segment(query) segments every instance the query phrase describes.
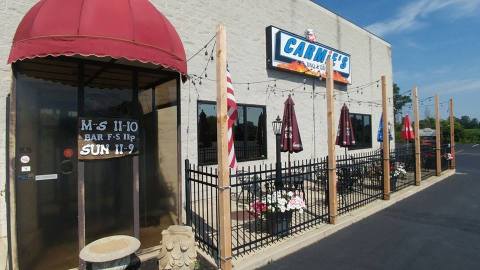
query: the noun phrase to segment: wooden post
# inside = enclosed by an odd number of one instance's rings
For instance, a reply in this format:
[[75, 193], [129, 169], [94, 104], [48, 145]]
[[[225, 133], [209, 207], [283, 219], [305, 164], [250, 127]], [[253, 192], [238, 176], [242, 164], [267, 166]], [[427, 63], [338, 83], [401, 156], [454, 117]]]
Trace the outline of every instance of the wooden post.
[[451, 169], [455, 169], [456, 167], [455, 147], [455, 140], [454, 123], [453, 98], [451, 98], [450, 101], [450, 106], [449, 110], [450, 114], [450, 151], [451, 155], [453, 158], [450, 165]]
[[228, 158], [227, 131], [227, 100], [226, 95], [227, 91], [226, 68], [227, 70], [226, 59], [227, 52], [226, 39], [226, 31], [224, 25], [220, 24], [217, 26], [216, 41], [216, 58], [217, 104], [217, 144], [219, 196], [219, 222], [220, 268], [223, 270], [232, 270], [231, 229], [230, 191], [230, 186]]
[[327, 62], [326, 77], [326, 89], [327, 111], [327, 129], [328, 137], [327, 135], [328, 151], [328, 173], [329, 179], [328, 183], [329, 213], [329, 221], [332, 225], [336, 223], [337, 211], [337, 194], [336, 185], [337, 181], [336, 166], [335, 139], [335, 130], [333, 127], [333, 114], [334, 108], [333, 93], [334, 83], [333, 81], [332, 60], [328, 58]]
[[420, 146], [419, 125], [419, 118], [418, 97], [418, 91], [417, 87], [414, 87], [412, 94], [413, 105], [414, 115], [414, 134], [415, 140], [414, 138], [415, 144], [415, 183], [418, 187], [419, 186], [421, 182], [421, 150]]
[[435, 95], [435, 112], [436, 120], [435, 118], [436, 142], [436, 176], [440, 176], [441, 172], [441, 145], [440, 124], [439, 105], [439, 100], [438, 95]]
[[390, 142], [389, 137], [388, 114], [388, 103], [386, 75], [381, 77], [382, 93], [383, 121], [383, 169], [384, 192], [383, 197], [384, 200], [390, 200]]

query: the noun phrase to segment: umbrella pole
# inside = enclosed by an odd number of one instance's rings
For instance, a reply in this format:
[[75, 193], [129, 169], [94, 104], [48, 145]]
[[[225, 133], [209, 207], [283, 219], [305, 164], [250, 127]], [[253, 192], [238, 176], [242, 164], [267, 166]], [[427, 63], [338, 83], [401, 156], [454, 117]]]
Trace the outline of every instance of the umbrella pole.
[[288, 161], [289, 175], [291, 175], [291, 169], [290, 156], [290, 152], [288, 152]]

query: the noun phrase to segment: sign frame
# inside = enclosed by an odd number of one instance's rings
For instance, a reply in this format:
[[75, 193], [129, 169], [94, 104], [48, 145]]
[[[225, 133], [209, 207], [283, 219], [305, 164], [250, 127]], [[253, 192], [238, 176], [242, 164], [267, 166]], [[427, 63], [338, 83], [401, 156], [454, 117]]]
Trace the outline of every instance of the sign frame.
[[[266, 62], [267, 68], [287, 72], [298, 74], [302, 74], [305, 76], [321, 78], [326, 79], [326, 60], [333, 55], [336, 57], [340, 57], [340, 61], [347, 58], [348, 65], [348, 69], [344, 67], [343, 71], [348, 70], [348, 73], [342, 72], [340, 68], [341, 63], [338, 61], [334, 61], [333, 72], [334, 70], [334, 82], [342, 84], [352, 84], [351, 63], [351, 55], [318, 42], [310, 42], [307, 38], [282, 29], [271, 25], [266, 28]], [[323, 57], [321, 62], [312, 60], [309, 60], [307, 64], [299, 59], [303, 57], [295, 57], [296, 59], [286, 56], [285, 52], [281, 52], [280, 39], [282, 34], [293, 38], [305, 43], [305, 52], [309, 46], [316, 49], [314, 50], [326, 50], [326, 57]], [[314, 62], [316, 62], [318, 69], [306, 67], [310, 65]], [[311, 57], [315, 58], [316, 56]]]

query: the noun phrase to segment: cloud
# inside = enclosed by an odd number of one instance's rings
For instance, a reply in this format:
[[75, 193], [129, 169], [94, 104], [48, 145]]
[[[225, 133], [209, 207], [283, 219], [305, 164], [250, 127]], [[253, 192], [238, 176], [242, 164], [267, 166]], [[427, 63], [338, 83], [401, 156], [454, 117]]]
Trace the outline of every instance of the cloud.
[[451, 80], [429, 85], [424, 88], [425, 92], [432, 93], [438, 93], [439, 95], [461, 93], [461, 92], [480, 91], [480, 79], [460, 79], [458, 80]]
[[365, 27], [370, 31], [377, 34], [377, 35], [384, 36], [388, 34], [409, 30], [414, 30], [420, 28], [426, 24], [424, 20], [432, 13], [448, 8], [450, 18], [457, 19], [467, 16], [475, 15], [480, 6], [480, 0], [421, 0], [412, 2], [402, 7], [396, 15], [391, 19], [374, 23]]
[[405, 45], [408, 47], [419, 50], [426, 50], [428, 49], [424, 46], [423, 46], [417, 42], [416, 42], [412, 40], [405, 40]]

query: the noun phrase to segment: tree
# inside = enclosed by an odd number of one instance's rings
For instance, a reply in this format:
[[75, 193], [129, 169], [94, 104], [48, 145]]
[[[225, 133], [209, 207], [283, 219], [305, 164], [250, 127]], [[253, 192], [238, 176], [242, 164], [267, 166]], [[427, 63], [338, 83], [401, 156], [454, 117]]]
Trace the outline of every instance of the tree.
[[472, 127], [470, 128], [480, 128], [479, 123], [479, 121], [475, 118], [473, 118], [470, 123], [471, 123], [471, 125]]
[[435, 129], [435, 118], [431, 117], [427, 117], [424, 119], [419, 121], [419, 125], [421, 129], [426, 128], [430, 128]]
[[455, 118], [455, 120], [459, 122], [465, 129], [473, 129], [480, 128], [480, 124], [477, 118], [470, 118], [470, 117], [466, 115], [462, 115], [460, 119], [459, 118]]
[[406, 95], [401, 95], [400, 93], [400, 89], [396, 83], [394, 83], [393, 86], [393, 96], [394, 116], [394, 121], [396, 121], [397, 117], [402, 114], [401, 113], [403, 108], [406, 104], [411, 103], [411, 99], [410, 96]]
[[463, 115], [462, 117], [461, 115], [460, 121], [459, 121], [461, 125], [465, 128], [472, 128], [471, 125], [471, 120], [469, 116]]
[[[450, 121], [448, 120], [441, 120], [441, 133], [442, 138], [441, 139], [442, 143], [449, 142], [450, 142]], [[456, 142], [460, 142], [464, 141], [465, 134], [464, 129], [461, 124], [457, 121], [454, 121], [454, 126], [455, 140]]]

